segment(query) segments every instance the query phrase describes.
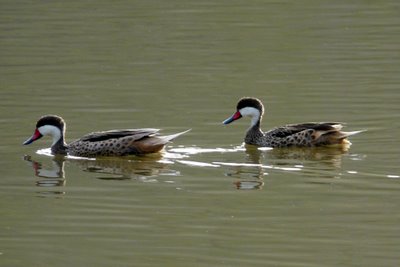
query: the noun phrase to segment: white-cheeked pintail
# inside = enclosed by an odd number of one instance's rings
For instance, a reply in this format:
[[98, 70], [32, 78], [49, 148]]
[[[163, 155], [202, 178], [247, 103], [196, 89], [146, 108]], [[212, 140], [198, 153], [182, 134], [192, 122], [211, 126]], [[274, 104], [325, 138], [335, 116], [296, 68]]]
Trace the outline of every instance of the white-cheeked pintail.
[[263, 113], [264, 115], [264, 107], [262, 103], [259, 99], [250, 97], [244, 97], [237, 102], [236, 112], [229, 118], [222, 122], [228, 124], [243, 117], [251, 117], [251, 123], [250, 127], [247, 131], [244, 141], [247, 144], [264, 147], [288, 147], [292, 146], [305, 147], [326, 146], [333, 145], [346, 145], [351, 143], [346, 138], [363, 131], [342, 132], [341, 130], [343, 126], [342, 123], [334, 122], [315, 122], [295, 124], [291, 124], [275, 128], [265, 132], [260, 129]]
[[60, 116], [54, 115], [45, 115], [38, 120], [36, 124], [36, 128], [33, 135], [22, 144], [27, 145], [37, 140], [43, 136], [49, 135], [53, 138], [53, 142], [51, 146], [51, 153], [56, 154], [84, 157], [115, 156], [140, 155], [160, 152], [168, 142], [189, 131], [189, 130], [183, 132], [165, 136], [158, 135], [159, 129], [148, 128], [140, 129], [128, 129], [103, 131], [90, 133], [68, 144], [65, 143], [66, 122]]

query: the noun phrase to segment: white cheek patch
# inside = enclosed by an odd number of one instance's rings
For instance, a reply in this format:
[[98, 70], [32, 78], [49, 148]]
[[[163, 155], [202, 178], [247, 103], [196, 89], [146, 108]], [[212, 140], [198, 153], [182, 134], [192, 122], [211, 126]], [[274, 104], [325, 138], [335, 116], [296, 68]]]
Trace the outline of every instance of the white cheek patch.
[[53, 146], [61, 137], [61, 133], [60, 129], [54, 126], [50, 125], [46, 125], [39, 127], [38, 130], [43, 136], [49, 135], [53, 137]]
[[243, 116], [255, 117], [259, 117], [260, 115], [260, 113], [258, 109], [251, 107], [246, 107], [239, 110], [239, 111], [242, 115]]
[[42, 126], [38, 128], [39, 132], [43, 135], [58, 135], [56, 134], [60, 135], [60, 131], [57, 127], [50, 125], [45, 125], [43, 126]]
[[239, 110], [239, 111], [243, 117], [244, 116], [251, 117], [251, 126], [255, 125], [259, 120], [261, 115], [259, 110], [255, 108], [251, 107], [246, 107]]

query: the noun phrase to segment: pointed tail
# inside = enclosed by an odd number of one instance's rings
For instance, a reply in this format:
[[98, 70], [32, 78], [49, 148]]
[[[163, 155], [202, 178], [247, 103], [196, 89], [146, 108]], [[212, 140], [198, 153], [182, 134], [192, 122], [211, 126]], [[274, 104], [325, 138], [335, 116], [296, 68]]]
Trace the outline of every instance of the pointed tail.
[[164, 136], [156, 136], [159, 138], [164, 141], [165, 141], [165, 143], [169, 142], [173, 140], [181, 135], [182, 135], [192, 130], [190, 129], [187, 130], [179, 133], [178, 133], [170, 135]]
[[320, 131], [314, 133], [315, 139], [315, 145], [324, 145], [345, 144], [351, 144], [347, 139], [348, 137], [365, 131], [366, 130], [361, 130], [357, 131], [346, 132], [342, 131], [324, 131], [326, 132]]
[[354, 135], [358, 134], [359, 133], [365, 132], [367, 130], [357, 130], [359, 131], [344, 132], [342, 131], [341, 133], [343, 134], [344, 138]]
[[164, 136], [155, 135], [147, 137], [135, 142], [135, 147], [134, 145], [135, 152], [136, 154], [140, 154], [155, 153], [161, 151], [167, 143], [180, 136], [190, 131], [191, 129], [188, 130], [183, 132], [182, 132], [170, 135]]

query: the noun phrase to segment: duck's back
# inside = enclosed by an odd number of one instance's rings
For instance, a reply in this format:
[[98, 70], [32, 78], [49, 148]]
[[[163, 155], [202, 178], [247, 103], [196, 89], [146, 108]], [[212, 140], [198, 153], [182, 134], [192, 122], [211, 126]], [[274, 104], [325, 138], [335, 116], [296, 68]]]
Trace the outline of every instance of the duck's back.
[[68, 154], [75, 156], [87, 157], [108, 156], [119, 156], [134, 155], [159, 152], [162, 149], [165, 143], [156, 142], [160, 139], [156, 135], [159, 130], [157, 129], [148, 128], [144, 129], [137, 129], [115, 130], [98, 132], [94, 132], [86, 135], [79, 139], [68, 144]]
[[343, 126], [341, 123], [333, 122], [322, 122], [320, 123], [306, 123], [285, 125], [285, 126], [275, 128], [269, 131], [265, 132], [263, 137], [256, 140], [255, 139], [253, 144], [264, 146], [275, 147], [304, 146], [312, 147], [313, 146], [334, 145], [343, 143], [347, 137], [358, 132], [342, 132], [341, 130]]

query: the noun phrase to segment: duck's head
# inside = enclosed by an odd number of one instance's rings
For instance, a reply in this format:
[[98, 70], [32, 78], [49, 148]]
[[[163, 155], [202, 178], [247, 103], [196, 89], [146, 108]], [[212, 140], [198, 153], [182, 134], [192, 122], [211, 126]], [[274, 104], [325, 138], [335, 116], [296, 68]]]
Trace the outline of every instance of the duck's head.
[[262, 103], [259, 99], [250, 97], [243, 97], [245, 98], [241, 98], [237, 104], [236, 110], [237, 110], [232, 116], [227, 119], [223, 121], [223, 124], [228, 124], [234, 121], [246, 116], [251, 118], [251, 126], [255, 125], [256, 124], [260, 121], [262, 116], [264, 112], [264, 108]]
[[52, 137], [53, 139], [53, 145], [59, 141], [64, 135], [65, 127], [65, 123], [63, 119], [59, 116], [55, 115], [45, 115], [38, 120], [36, 124], [36, 128], [33, 135], [23, 143], [23, 145], [27, 145], [39, 139], [44, 136], [48, 135]]

